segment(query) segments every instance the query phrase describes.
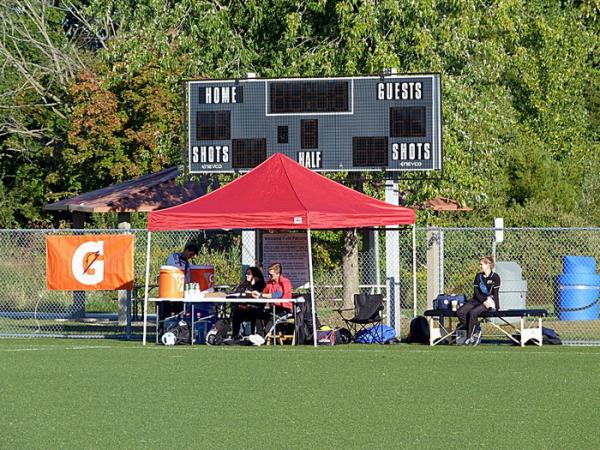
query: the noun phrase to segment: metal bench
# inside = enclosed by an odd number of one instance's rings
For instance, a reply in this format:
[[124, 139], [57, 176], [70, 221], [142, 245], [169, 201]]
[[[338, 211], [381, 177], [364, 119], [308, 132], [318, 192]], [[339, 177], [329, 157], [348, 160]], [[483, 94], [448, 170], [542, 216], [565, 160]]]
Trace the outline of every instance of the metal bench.
[[[487, 311], [482, 312], [479, 317], [481, 321], [486, 322], [498, 330], [518, 345], [523, 346], [530, 340], [539, 346], [542, 346], [543, 339], [542, 334], [542, 319], [547, 316], [547, 311], [543, 309], [508, 309], [510, 310]], [[427, 318], [429, 326], [429, 338], [431, 347], [443, 342], [455, 340], [456, 336], [456, 330], [452, 330], [451, 322], [447, 327], [444, 323], [444, 318], [451, 318], [458, 317], [456, 311], [445, 309], [433, 309], [425, 311], [424, 316]], [[509, 317], [515, 317], [520, 318], [517, 326], [505, 319]], [[499, 325], [489, 319], [497, 318], [502, 323]], [[506, 331], [502, 326], [508, 326], [510, 331]], [[516, 337], [511, 333], [517, 333]]]

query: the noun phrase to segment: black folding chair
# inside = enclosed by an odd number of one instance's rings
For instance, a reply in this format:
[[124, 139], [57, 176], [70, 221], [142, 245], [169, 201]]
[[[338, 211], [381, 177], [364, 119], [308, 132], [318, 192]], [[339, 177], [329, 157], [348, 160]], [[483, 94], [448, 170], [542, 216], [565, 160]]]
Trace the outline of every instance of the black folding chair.
[[[383, 319], [382, 313], [384, 309], [383, 294], [366, 294], [362, 293], [354, 295], [354, 308], [341, 308], [337, 310], [347, 327], [351, 332], [354, 339], [358, 333], [370, 326], [381, 323]], [[354, 311], [354, 317], [347, 318], [348, 311]], [[375, 328], [381, 330], [382, 327]], [[383, 340], [383, 335], [379, 337]]]

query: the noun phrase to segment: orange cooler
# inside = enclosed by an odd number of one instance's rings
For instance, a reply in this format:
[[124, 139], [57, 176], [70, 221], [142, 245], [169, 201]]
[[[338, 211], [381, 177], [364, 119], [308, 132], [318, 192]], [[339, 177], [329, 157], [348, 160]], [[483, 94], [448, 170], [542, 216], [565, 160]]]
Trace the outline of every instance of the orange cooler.
[[201, 291], [214, 287], [214, 282], [215, 270], [213, 265], [190, 265], [190, 282], [198, 283]]
[[183, 270], [173, 266], [161, 266], [159, 277], [159, 297], [164, 298], [184, 298], [184, 287], [185, 275]]

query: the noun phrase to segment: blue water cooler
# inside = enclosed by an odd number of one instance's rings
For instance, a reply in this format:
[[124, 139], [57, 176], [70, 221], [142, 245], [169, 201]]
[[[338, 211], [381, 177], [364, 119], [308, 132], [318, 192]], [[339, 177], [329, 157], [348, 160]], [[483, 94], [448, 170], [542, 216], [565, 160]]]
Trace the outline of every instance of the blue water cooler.
[[597, 320], [599, 317], [599, 310], [598, 301], [600, 285], [600, 276], [596, 272], [596, 263], [595, 258], [588, 256], [563, 256], [563, 274], [559, 275], [557, 279], [558, 290], [556, 306], [559, 320]]

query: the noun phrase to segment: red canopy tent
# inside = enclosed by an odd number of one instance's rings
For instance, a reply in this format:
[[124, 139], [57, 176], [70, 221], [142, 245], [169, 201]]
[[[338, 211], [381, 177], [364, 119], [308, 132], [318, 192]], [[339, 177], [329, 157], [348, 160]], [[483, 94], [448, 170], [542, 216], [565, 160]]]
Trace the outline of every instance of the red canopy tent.
[[415, 224], [415, 210], [389, 204], [353, 190], [308, 169], [282, 154], [277, 153], [245, 175], [217, 190], [194, 200], [173, 207], [151, 212], [148, 219], [148, 230], [153, 231], [169, 230], [234, 228], [243, 229], [325, 229], [356, 228], [374, 226]]
[[151, 212], [148, 218], [148, 249], [146, 275], [148, 285], [149, 268], [150, 232], [155, 231], [205, 229], [308, 229], [308, 245], [311, 293], [314, 303], [314, 292], [312, 274], [311, 229], [332, 229], [414, 224], [416, 217], [414, 210], [389, 204], [353, 190], [308, 169], [282, 154], [277, 153], [248, 173], [219, 189], [199, 198], [173, 207]]

